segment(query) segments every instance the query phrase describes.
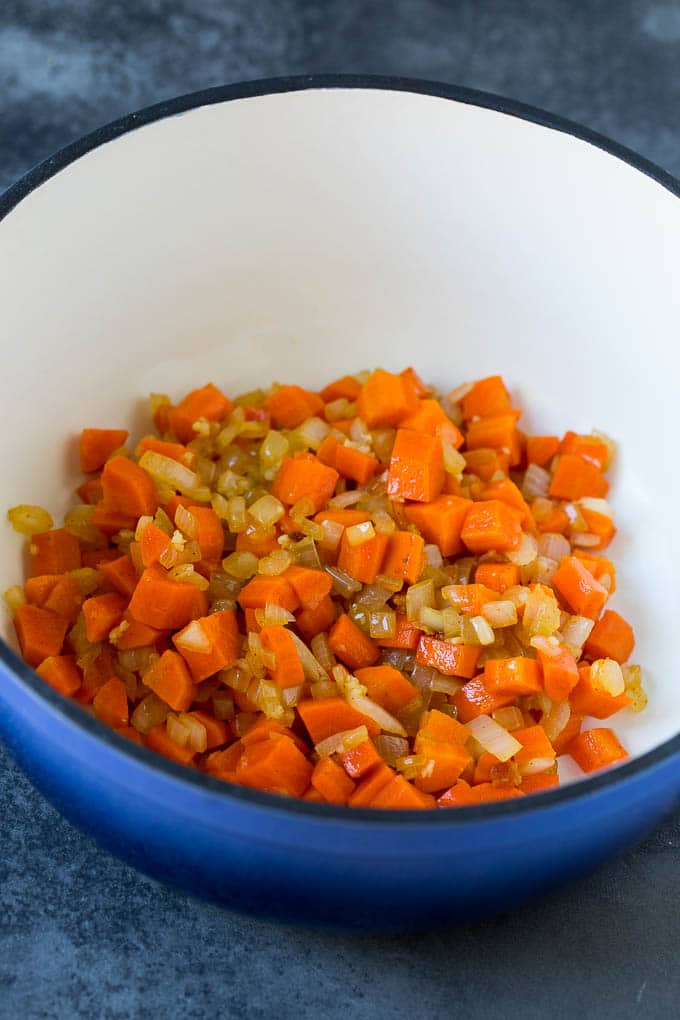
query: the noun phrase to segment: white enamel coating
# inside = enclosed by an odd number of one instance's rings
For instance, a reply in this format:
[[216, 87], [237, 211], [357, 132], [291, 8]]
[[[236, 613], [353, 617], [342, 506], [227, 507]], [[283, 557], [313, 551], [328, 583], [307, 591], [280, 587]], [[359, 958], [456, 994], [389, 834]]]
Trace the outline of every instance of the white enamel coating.
[[[239, 100], [201, 108], [134, 131], [84, 156], [32, 193], [0, 225], [0, 302], [5, 370], [0, 377], [2, 503], [37, 502], [62, 513], [76, 478], [75, 436], [83, 425], [145, 427], [144, 398], [151, 390], [177, 394], [210, 378], [233, 394], [274, 378], [317, 385], [340, 374], [378, 365], [395, 369], [410, 363], [442, 389], [494, 371], [505, 375], [530, 431], [602, 428], [622, 443], [611, 495], [620, 530], [611, 550], [620, 568], [613, 604], [635, 622], [638, 643], [634, 658], [644, 664], [651, 702], [645, 714], [615, 720], [630, 749], [642, 753], [680, 729], [680, 680], [676, 669], [679, 628], [676, 437], [680, 433], [678, 380], [680, 201], [659, 184], [582, 140], [496, 112], [432, 97], [399, 92], [343, 89], [310, 91]], [[20, 542], [7, 525], [0, 527], [0, 582], [4, 588], [21, 577]]]

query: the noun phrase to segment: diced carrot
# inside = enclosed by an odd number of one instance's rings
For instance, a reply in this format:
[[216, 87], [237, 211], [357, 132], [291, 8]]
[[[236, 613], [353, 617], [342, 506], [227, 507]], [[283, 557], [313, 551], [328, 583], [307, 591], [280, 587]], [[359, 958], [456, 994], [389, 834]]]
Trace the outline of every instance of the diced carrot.
[[461, 722], [466, 723], [483, 714], [490, 714], [497, 709], [510, 705], [516, 699], [514, 695], [491, 692], [485, 684], [483, 676], [478, 676], [464, 684], [453, 696], [452, 701], [458, 712], [458, 718]]
[[240, 654], [241, 642], [234, 610], [226, 609], [195, 619], [172, 637], [173, 643], [186, 662], [194, 682], [199, 683], [222, 669], [229, 668]]
[[220, 777], [224, 776], [229, 773], [231, 774], [230, 780], [235, 782], [235, 769], [244, 749], [242, 742], [237, 740], [226, 748], [212, 752], [205, 760], [203, 764], [204, 770], [210, 774]]
[[63, 575], [59, 574], [48, 574], [46, 575], [38, 575], [27, 579], [25, 583], [24, 589], [27, 601], [33, 605], [42, 606], [47, 598]]
[[87, 640], [94, 643], [106, 639], [110, 631], [120, 623], [126, 606], [126, 600], [117, 592], [112, 592], [86, 599], [83, 603], [82, 608], [85, 624]]
[[470, 500], [450, 495], [442, 495], [428, 503], [418, 504], [419, 503], [407, 504], [404, 508], [405, 517], [416, 526], [428, 542], [438, 545], [443, 556], [451, 556], [463, 551], [461, 534], [467, 513], [473, 504]]
[[553, 475], [549, 489], [549, 495], [553, 498], [568, 500], [576, 500], [586, 497], [594, 497], [598, 498], [606, 496], [609, 487], [607, 481], [595, 466], [578, 455], [574, 454], [562, 454]]
[[314, 768], [311, 778], [311, 784], [322, 796], [326, 802], [336, 804], [346, 804], [355, 788], [355, 784], [342, 767], [328, 757], [322, 757]]
[[140, 545], [140, 554], [143, 565], [147, 567], [154, 563], [158, 562], [161, 555], [169, 549], [170, 545], [170, 538], [166, 533], [151, 521], [143, 530], [139, 541]]
[[351, 670], [374, 665], [379, 656], [380, 652], [377, 643], [366, 634], [352, 621], [348, 615], [343, 613], [338, 617], [329, 634], [329, 645], [334, 654]]
[[610, 596], [614, 594], [616, 590], [616, 573], [614, 565], [611, 560], [604, 557], [595, 555], [590, 552], [583, 552], [575, 549], [574, 556], [583, 563], [595, 579], [603, 584], [608, 591]]
[[378, 791], [371, 802], [369, 807], [395, 810], [412, 809], [422, 810], [430, 806], [434, 806], [434, 799], [430, 798], [411, 784], [401, 775], [396, 775]]
[[273, 652], [277, 663], [271, 673], [272, 678], [278, 687], [283, 689], [302, 685], [305, 681], [305, 676], [296, 646], [290, 633], [285, 627], [277, 625], [263, 627], [259, 635], [265, 648]]
[[370, 737], [342, 755], [343, 768], [352, 779], [359, 779], [365, 776], [372, 770], [382, 764], [383, 760], [378, 753]]
[[103, 497], [103, 491], [99, 477], [86, 481], [76, 488], [76, 493], [83, 503], [89, 505], [94, 505], [100, 502]]
[[121, 651], [150, 646], [166, 635], [167, 631], [154, 628], [131, 618], [128, 613], [123, 613], [123, 620], [127, 625], [123, 632], [117, 636], [115, 643], [117, 649]]
[[522, 746], [522, 750], [517, 752], [513, 757], [515, 762], [521, 770], [533, 763], [542, 760], [555, 760], [556, 753], [543, 728], [538, 725], [513, 730], [512, 735]]
[[592, 435], [580, 435], [568, 430], [559, 446], [559, 453], [564, 454], [572, 454], [577, 455], [594, 466], [600, 471], [605, 470], [609, 457], [609, 450], [607, 444], [602, 440]]
[[144, 675], [144, 683], [163, 701], [175, 711], [187, 711], [196, 696], [196, 688], [184, 659], [176, 651], [166, 650], [150, 669]]
[[465, 746], [469, 738], [470, 734], [466, 727], [450, 716], [436, 709], [432, 709], [421, 716], [418, 733], [415, 738], [415, 747], [417, 752], [420, 747], [421, 739]]
[[382, 566], [382, 573], [388, 576], [392, 576], [403, 580], [410, 585], [418, 581], [422, 573], [424, 564], [424, 541], [421, 536], [412, 532], [402, 531], [394, 531], [388, 535], [387, 551]]
[[189, 713], [189, 716], [202, 724], [206, 731], [206, 737], [207, 741], [206, 748], [209, 751], [225, 744], [230, 740], [232, 735], [230, 726], [224, 721], [217, 719], [206, 711], [200, 710], [194, 710]]
[[258, 532], [253, 529], [238, 533], [236, 537], [236, 551], [244, 551], [251, 552], [259, 558], [269, 555], [273, 551], [280, 549], [276, 534], [269, 537], [262, 537]]
[[147, 735], [147, 746], [152, 750], [178, 763], [186, 766], [192, 763], [197, 753], [188, 745], [182, 746], [173, 741], [168, 734], [164, 723], [150, 729]]
[[174, 495], [163, 504], [164, 509], [171, 521], [174, 521], [175, 515], [177, 510], [180, 505], [186, 509], [189, 509], [193, 506], [203, 504], [197, 504], [197, 501], [181, 495]]
[[307, 568], [295, 565], [287, 569], [282, 576], [291, 584], [303, 609], [316, 609], [330, 593], [332, 585], [332, 579], [324, 570]]
[[103, 563], [107, 563], [119, 558], [120, 554], [118, 549], [114, 548], [103, 548], [99, 549], [83, 549], [81, 552], [81, 567], [91, 567], [98, 570]]
[[95, 695], [92, 704], [95, 715], [101, 722], [113, 728], [128, 725], [129, 713], [128, 702], [125, 684], [118, 677], [112, 677], [101, 686]]
[[82, 473], [90, 473], [100, 470], [112, 453], [123, 446], [129, 434], [128, 430], [118, 429], [109, 429], [87, 428], [82, 430], [80, 442], [80, 462]]
[[346, 529], [341, 538], [337, 564], [339, 568], [358, 581], [368, 584], [373, 583], [381, 570], [388, 543], [387, 535], [376, 531], [373, 536], [357, 545], [352, 545]]
[[135, 517], [154, 514], [159, 504], [154, 484], [150, 476], [131, 459], [121, 456], [115, 456], [107, 461], [102, 472], [101, 479], [105, 506], [108, 510]]
[[458, 807], [469, 806], [479, 802], [478, 796], [474, 792], [473, 788], [464, 780], [458, 779], [456, 783], [442, 794], [437, 801], [438, 807]]
[[627, 758], [628, 754], [612, 730], [608, 728], [595, 728], [580, 734], [569, 744], [567, 751], [583, 771], [588, 773], [616, 763]]
[[630, 698], [624, 693], [614, 696], [605, 691], [594, 688], [590, 680], [590, 666], [579, 667], [579, 681], [572, 691], [570, 697], [570, 704], [573, 712], [581, 716], [587, 716], [599, 719], [605, 719], [631, 704]]
[[542, 688], [542, 672], [540, 662], [523, 656], [511, 657], [512, 658], [487, 660], [484, 669], [484, 684], [487, 690], [493, 694], [518, 696], [522, 696], [540, 692]]
[[591, 659], [610, 658], [620, 663], [624, 663], [630, 656], [635, 644], [633, 629], [627, 621], [616, 612], [612, 610], [606, 610], [596, 623], [584, 646], [584, 653]]
[[478, 616], [482, 611], [483, 607], [489, 603], [497, 600], [498, 593], [480, 583], [468, 583], [470, 584], [450, 585], [446, 586], [442, 593], [447, 600], [459, 612], [467, 615]]
[[491, 783], [482, 783], [472, 788], [473, 803], [483, 803], [513, 799], [524, 795], [520, 789], [512, 786], [498, 786]]
[[314, 518], [314, 522], [323, 524], [328, 521], [341, 524], [344, 527], [348, 527], [365, 522], [370, 520], [370, 514], [356, 509], [347, 508], [345, 509], [328, 509], [318, 512]]
[[463, 445], [464, 439], [463, 435], [448, 417], [437, 400], [433, 399], [420, 399], [418, 408], [412, 413], [406, 416], [400, 423], [400, 427], [442, 438], [447, 439], [456, 450]]
[[205, 593], [192, 584], [173, 581], [159, 565], [153, 565], [145, 569], [138, 582], [128, 607], [131, 618], [159, 629], [180, 629], [193, 619], [207, 615], [207, 599]]
[[433, 793], [440, 791], [454, 784], [471, 761], [471, 756], [461, 743], [447, 743], [425, 738], [418, 740], [417, 753], [425, 757], [426, 761], [419, 771], [414, 781], [417, 788], [424, 792]]
[[219, 560], [223, 556], [224, 542], [224, 531], [219, 517], [213, 509], [192, 504], [189, 508], [197, 523], [197, 539], [203, 559], [209, 561]]
[[481, 647], [469, 645], [455, 645], [440, 639], [424, 635], [419, 642], [416, 659], [418, 664], [432, 668], [445, 675], [466, 678], [474, 676], [479, 658], [481, 654]]
[[92, 524], [103, 534], [109, 537], [124, 529], [131, 530], [135, 529], [137, 522], [137, 516], [124, 513], [118, 510], [111, 510], [102, 503], [95, 506], [92, 516]]
[[485, 751], [477, 760], [474, 767], [473, 780], [474, 784], [479, 784], [487, 782], [491, 782], [492, 773], [491, 771], [494, 766], [501, 764], [499, 759], [494, 755]]
[[302, 636], [307, 642], [318, 634], [328, 630], [335, 621], [336, 612], [333, 600], [327, 595], [315, 609], [304, 609], [296, 614], [296, 625]]
[[66, 619], [70, 624], [74, 623], [78, 615], [83, 599], [81, 592], [74, 578], [67, 574], [60, 576], [42, 604], [45, 609], [49, 610]]
[[535, 522], [530, 508], [524, 499], [517, 485], [509, 478], [504, 478], [485, 487], [482, 494], [485, 500], [498, 500], [520, 512], [519, 520], [526, 530], [531, 532], [535, 532]]
[[552, 578], [552, 585], [576, 614], [596, 619], [603, 609], [608, 597], [608, 592], [595, 578], [581, 560], [574, 556], [562, 557], [560, 565]]
[[47, 658], [60, 655], [69, 621], [46, 609], [26, 604], [18, 608], [13, 618], [22, 656], [29, 665], [36, 667]]
[[432, 395], [432, 387], [423, 382], [423, 381], [413, 367], [409, 366], [400, 373], [401, 377], [405, 380], [407, 384], [418, 398], [425, 398]]
[[576, 661], [572, 653], [565, 647], [553, 644], [549, 639], [537, 637], [533, 641], [543, 673], [543, 686], [546, 694], [552, 701], [559, 702], [566, 700], [579, 681], [579, 675]]
[[313, 455], [299, 454], [294, 457], [284, 459], [272, 483], [271, 490], [272, 494], [286, 505], [293, 505], [305, 497], [311, 499], [317, 511], [321, 509], [332, 495], [339, 478], [338, 471], [323, 464]]
[[548, 463], [557, 452], [560, 444], [558, 436], [529, 436], [526, 443], [527, 461], [543, 467]]
[[608, 515], [597, 512], [581, 506], [580, 511], [588, 527], [588, 533], [598, 536], [599, 542], [589, 547], [592, 550], [603, 550], [608, 546], [616, 533], [616, 529], [613, 520]]
[[569, 743], [581, 732], [583, 717], [579, 715], [572, 709], [569, 719], [563, 729], [552, 741], [553, 746], [555, 751], [558, 756], [564, 754]]
[[336, 400], [344, 398], [349, 401], [355, 401], [361, 390], [361, 385], [356, 379], [351, 376], [344, 376], [329, 384], [320, 391], [320, 396], [324, 403], [330, 403]]
[[519, 415], [514, 411], [509, 411], [502, 414], [480, 418], [470, 423], [466, 436], [466, 446], [468, 450], [483, 449], [496, 449], [508, 454], [511, 454], [515, 440], [516, 422]]
[[540, 533], [555, 533], [564, 534], [570, 526], [570, 521], [568, 516], [562, 507], [555, 507], [537, 522], [537, 528]]
[[237, 598], [242, 608], [264, 608], [268, 603], [280, 606], [290, 612], [295, 612], [300, 606], [299, 599], [289, 581], [282, 574], [273, 576], [257, 575], [242, 588]]
[[183, 444], [160, 440], [154, 436], [145, 436], [139, 442], [136, 449], [136, 456], [141, 457], [144, 452], [151, 451], [162, 455], [176, 461], [193, 470], [196, 462], [196, 454], [185, 446]]
[[129, 599], [132, 595], [138, 582], [138, 576], [128, 554], [119, 557], [114, 560], [100, 564], [98, 569], [107, 582], [120, 593]]
[[50, 686], [66, 697], [72, 697], [78, 690], [82, 683], [82, 675], [76, 663], [75, 655], [54, 655], [46, 658], [38, 665], [36, 671]]
[[275, 720], [260, 716], [256, 722], [248, 729], [241, 739], [241, 744], [245, 747], [255, 743], [268, 739], [273, 736], [282, 735], [291, 739], [302, 753], [306, 754], [309, 750], [308, 746], [302, 738], [288, 728]]
[[186, 443], [196, 437], [193, 428], [194, 423], [203, 418], [209, 421], [223, 421], [232, 410], [232, 405], [228, 398], [211, 383], [208, 384], [187, 394], [179, 404], [170, 410], [168, 417], [168, 423], [180, 443]]
[[520, 584], [520, 570], [517, 565], [510, 563], [495, 563], [487, 562], [477, 565], [475, 572], [475, 582], [501, 594], [508, 588]]
[[273, 425], [277, 428], [295, 428], [307, 419], [322, 414], [324, 409], [324, 401], [317, 395], [308, 391], [297, 385], [285, 385], [278, 388], [265, 402], [265, 408], [270, 415]]
[[360, 683], [366, 687], [368, 697], [382, 706], [390, 713], [396, 714], [417, 697], [418, 691], [414, 686], [400, 671], [389, 665], [380, 665], [356, 670], [355, 674]]
[[559, 776], [555, 773], [537, 773], [539, 774], [530, 775], [523, 778], [519, 788], [523, 794], [532, 794], [537, 793], [559, 786]]
[[81, 557], [79, 544], [77, 538], [64, 529], [56, 529], [31, 536], [30, 545], [32, 575], [61, 574], [81, 567]]
[[468, 420], [477, 417], [484, 417], [501, 413], [510, 408], [510, 397], [501, 376], [490, 376], [476, 382], [461, 400], [461, 407], [464, 418]]
[[369, 428], [381, 426], [397, 425], [403, 418], [417, 409], [418, 399], [409, 380], [403, 377], [378, 369], [368, 379], [363, 385], [356, 401], [358, 415]]
[[507, 475], [510, 465], [510, 456], [502, 451], [486, 448], [487, 449], [466, 450], [463, 455], [466, 463], [467, 473], [473, 474], [486, 483], [490, 482], [493, 476], [500, 472]]
[[379, 646], [386, 648], [394, 648], [414, 651], [418, 646], [421, 637], [423, 633], [419, 628], [409, 622], [405, 614], [397, 613], [395, 635], [391, 638], [382, 638], [377, 639]]
[[284, 736], [274, 738], [246, 747], [236, 766], [236, 774], [237, 782], [244, 786], [300, 797], [310, 784], [313, 767], [290, 739]]
[[435, 499], [441, 492], [444, 481], [443, 453], [441, 440], [437, 437], [431, 436], [407, 429], [399, 428], [397, 433], [391, 456], [387, 482], [387, 495], [397, 501], [413, 500], [419, 502], [428, 503]]
[[351, 706], [344, 698], [338, 697], [303, 700], [297, 706], [298, 713], [308, 732], [314, 745], [338, 733], [365, 725], [370, 736], [376, 734], [380, 731], [380, 727], [374, 721]]
[[341, 476], [351, 479], [362, 485], [366, 484], [373, 476], [379, 467], [379, 462], [375, 457], [346, 445], [338, 445], [335, 454], [335, 461], [334, 466]]
[[328, 434], [323, 440], [316, 453], [318, 460], [323, 464], [337, 470], [337, 453], [341, 445], [333, 434]]
[[506, 504], [498, 500], [475, 502], [468, 510], [461, 533], [462, 540], [469, 550], [477, 555], [491, 551], [506, 552], [516, 550], [522, 541], [522, 528]]
[[356, 807], [367, 807], [372, 805], [374, 799], [383, 788], [392, 780], [395, 775], [394, 771], [385, 764], [380, 764], [375, 767], [358, 783], [356, 788], [349, 800], [350, 805]]

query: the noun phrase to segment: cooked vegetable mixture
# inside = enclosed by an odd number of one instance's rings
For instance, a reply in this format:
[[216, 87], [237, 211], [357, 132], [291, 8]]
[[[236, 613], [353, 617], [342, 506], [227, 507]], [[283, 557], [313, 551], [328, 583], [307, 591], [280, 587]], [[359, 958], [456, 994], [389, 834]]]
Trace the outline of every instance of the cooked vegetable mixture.
[[85, 428], [79, 443], [84, 482], [60, 529], [39, 506], [19, 506], [8, 512], [11, 523], [30, 542], [31, 577], [6, 593], [24, 659], [52, 687], [137, 744], [228, 782], [317, 802], [376, 808], [456, 807], [518, 797], [557, 786], [557, 757], [569, 754], [585, 773], [613, 764], [628, 756], [611, 728], [599, 724], [624, 708], [640, 712], [646, 704], [638, 665], [625, 665], [635, 645], [631, 626], [606, 604], [615, 587], [615, 567], [603, 553], [615, 533], [605, 479], [614, 444], [603, 435], [526, 436], [501, 377], [485, 378], [440, 398], [409, 368], [397, 375], [383, 370], [340, 378], [316, 394], [296, 385], [277, 385], [230, 400], [210, 382], [173, 406], [166, 396], [152, 395], [151, 410], [157, 434], [144, 436], [131, 452], [126, 430]]

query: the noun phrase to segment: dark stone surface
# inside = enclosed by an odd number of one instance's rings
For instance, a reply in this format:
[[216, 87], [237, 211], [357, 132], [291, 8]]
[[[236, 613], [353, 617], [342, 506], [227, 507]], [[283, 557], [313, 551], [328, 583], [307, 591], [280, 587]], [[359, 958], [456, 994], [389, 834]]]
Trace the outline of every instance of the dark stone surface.
[[[680, 987], [677, 965], [680, 819], [675, 819], [639, 848], [582, 883], [516, 914], [447, 932], [397, 937], [352, 937], [295, 931], [236, 917], [161, 887], [99, 851], [48, 807], [0, 751], [0, 1017], [61, 1018], [221, 1017], [332, 1018], [420, 1017], [543, 1018], [676, 1017]], [[680, 175], [680, 3], [658, 0], [459, 1], [427, 0], [296, 2], [292, 0], [136, 0], [73, 0], [5, 0], [0, 7], [0, 188], [8, 185], [28, 167], [81, 134], [132, 109], [183, 92], [226, 82], [271, 75], [332, 71], [400, 74], [445, 80], [500, 92], [565, 115], [606, 133]]]

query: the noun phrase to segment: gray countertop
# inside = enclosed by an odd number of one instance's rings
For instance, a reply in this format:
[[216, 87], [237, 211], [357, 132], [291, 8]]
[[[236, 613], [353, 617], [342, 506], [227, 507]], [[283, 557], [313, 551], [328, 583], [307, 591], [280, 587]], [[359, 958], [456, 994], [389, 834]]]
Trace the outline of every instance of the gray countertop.
[[[299, 931], [245, 919], [189, 899], [142, 876], [95, 847], [58, 816], [32, 788], [0, 748], [0, 1017], [69, 1018], [207, 1017], [344, 1018], [408, 1017], [541, 1018], [676, 1017], [680, 982], [677, 969], [680, 818], [674, 818], [639, 848], [585, 880], [517, 913], [443, 932], [407, 936], [355, 937]], [[680, 3], [645, 0], [492, 0], [488, 2], [429, 0], [296, 2], [292, 0], [119, 0], [7, 0], [0, 6], [0, 188], [6, 187], [29, 167], [84, 132], [140, 106], [186, 91], [254, 77], [332, 71], [392, 74], [438, 79], [505, 94], [580, 121], [631, 147], [680, 177]]]

